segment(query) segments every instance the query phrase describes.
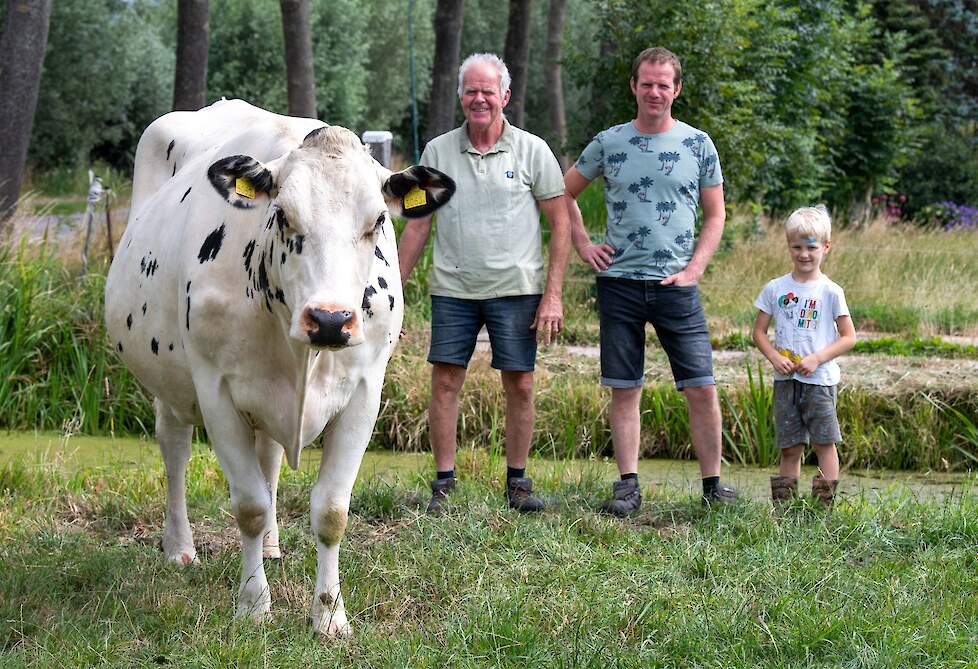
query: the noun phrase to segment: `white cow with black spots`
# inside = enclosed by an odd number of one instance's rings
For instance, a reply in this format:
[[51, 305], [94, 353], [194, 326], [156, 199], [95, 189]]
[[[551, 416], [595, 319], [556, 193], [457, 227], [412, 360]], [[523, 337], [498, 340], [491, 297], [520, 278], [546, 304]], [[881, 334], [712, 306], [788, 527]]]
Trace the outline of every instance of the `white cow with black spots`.
[[296, 468], [301, 449], [326, 430], [319, 474], [311, 495], [312, 528], [317, 540], [318, 568], [311, 613], [313, 628], [326, 635], [350, 633], [340, 590], [338, 547], [346, 526], [351, 490], [378, 413], [385, 369], [401, 327], [403, 304], [391, 215], [424, 216], [446, 203], [454, 191], [454, 183], [440, 172], [417, 166], [393, 174], [376, 163], [353, 132], [312, 120], [279, 116], [239, 101], [222, 101], [200, 111], [170, 113], [149, 126], [138, 146], [130, 220], [106, 283], [106, 322], [113, 346], [141, 383], [155, 396], [156, 429], [167, 473], [167, 507], [162, 546], [167, 559], [187, 565], [197, 560], [186, 508], [185, 481], [193, 425], [203, 423], [229, 484], [232, 510], [240, 529], [243, 555], [237, 614], [259, 618], [271, 608], [262, 557], [279, 557], [275, 496], [282, 455]]

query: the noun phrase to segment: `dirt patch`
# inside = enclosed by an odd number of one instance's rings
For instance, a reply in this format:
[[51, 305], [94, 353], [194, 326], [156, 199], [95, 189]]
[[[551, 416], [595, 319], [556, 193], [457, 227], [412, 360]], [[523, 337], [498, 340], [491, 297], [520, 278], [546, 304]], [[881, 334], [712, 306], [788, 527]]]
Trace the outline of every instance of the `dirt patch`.
[[[919, 390], [974, 390], [978, 385], [978, 360], [915, 356], [895, 356], [876, 354], [852, 354], [839, 357], [843, 386], [854, 386], [888, 395], [900, 395]], [[758, 351], [713, 351], [715, 377], [721, 385], [745, 385], [748, 381], [748, 365], [755, 377], [759, 368], [768, 382], [772, 377], [771, 366]], [[547, 350], [540, 349], [540, 367], [551, 374], [560, 374], [572, 370], [595, 373], [596, 381], [599, 374], [598, 346], [557, 346]], [[659, 347], [650, 347], [646, 349], [645, 374], [647, 383], [672, 383], [672, 377], [667, 358]]]

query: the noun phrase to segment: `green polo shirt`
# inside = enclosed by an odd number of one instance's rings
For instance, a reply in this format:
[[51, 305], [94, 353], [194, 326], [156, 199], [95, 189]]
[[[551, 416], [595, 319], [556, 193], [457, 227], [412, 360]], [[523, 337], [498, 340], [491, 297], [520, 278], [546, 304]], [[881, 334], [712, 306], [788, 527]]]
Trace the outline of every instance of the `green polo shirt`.
[[545, 279], [538, 201], [563, 195], [564, 189], [562, 172], [553, 153], [545, 141], [504, 121], [503, 133], [497, 143], [483, 155], [473, 148], [468, 138], [465, 124], [432, 140], [425, 148], [420, 164], [443, 171], [456, 181], [457, 189], [452, 199], [438, 210], [435, 231], [433, 265], [429, 278], [430, 294], [471, 300], [544, 293]]

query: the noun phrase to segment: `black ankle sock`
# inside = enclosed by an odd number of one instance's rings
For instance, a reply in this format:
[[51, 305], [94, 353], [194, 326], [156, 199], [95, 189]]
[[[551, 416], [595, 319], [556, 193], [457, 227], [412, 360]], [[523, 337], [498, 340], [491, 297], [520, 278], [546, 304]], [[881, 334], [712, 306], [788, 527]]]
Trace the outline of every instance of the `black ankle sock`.
[[719, 476], [712, 476], [702, 478], [703, 494], [704, 496], [709, 494], [716, 490], [719, 486], [720, 478]]
[[515, 468], [507, 466], [507, 472], [506, 476], [507, 480], [514, 478], [525, 478], [525, 468]]
[[636, 473], [629, 473], [625, 474], [621, 474], [620, 478], [622, 481], [631, 479], [638, 480], [638, 474]]
[[454, 468], [450, 470], [442, 471], [436, 471], [436, 479], [441, 480], [455, 478], [455, 473]]

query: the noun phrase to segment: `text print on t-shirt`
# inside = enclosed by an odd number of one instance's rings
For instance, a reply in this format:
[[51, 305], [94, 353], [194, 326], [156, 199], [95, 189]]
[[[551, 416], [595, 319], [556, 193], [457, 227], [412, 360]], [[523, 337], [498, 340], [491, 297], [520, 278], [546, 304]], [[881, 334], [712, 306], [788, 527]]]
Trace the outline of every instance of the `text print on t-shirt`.
[[[817, 299], [809, 298], [802, 299], [790, 292], [784, 295], [778, 297], [778, 303], [788, 318], [794, 322], [796, 329], [817, 330], [819, 325], [819, 307]], [[797, 313], [793, 313], [797, 306]]]

